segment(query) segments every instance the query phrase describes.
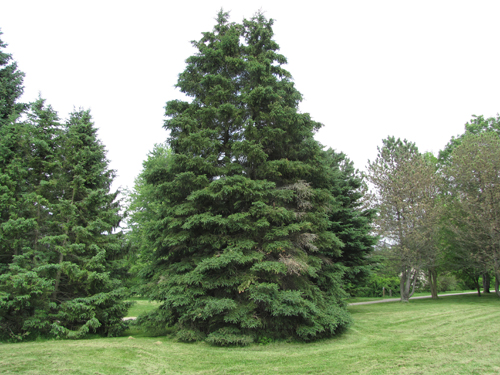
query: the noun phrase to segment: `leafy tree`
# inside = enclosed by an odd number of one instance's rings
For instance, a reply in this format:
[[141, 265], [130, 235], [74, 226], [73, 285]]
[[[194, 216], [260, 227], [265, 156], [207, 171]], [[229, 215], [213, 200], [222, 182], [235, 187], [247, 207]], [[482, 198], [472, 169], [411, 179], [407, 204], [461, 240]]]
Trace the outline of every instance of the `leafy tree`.
[[482, 268], [483, 274], [493, 270], [496, 279], [495, 288], [496, 293], [500, 296], [499, 285], [500, 275], [499, 271], [500, 241], [500, 139], [497, 133], [489, 131], [476, 134], [467, 134], [463, 139], [460, 145], [453, 150], [444, 171], [449, 183], [448, 188], [450, 192], [451, 202], [458, 214], [453, 216], [451, 228], [460, 246], [468, 256], [464, 258], [471, 264], [477, 264], [476, 268]]
[[[466, 278], [465, 282], [470, 283], [472, 279], [473, 286], [478, 288], [478, 295], [480, 295], [479, 288], [479, 277], [483, 276], [483, 286], [484, 292], [489, 292], [490, 276], [489, 265], [485, 264], [486, 260], [480, 260], [479, 258], [471, 259], [472, 252], [474, 253], [469, 244], [464, 248], [466, 242], [460, 241], [455, 241], [456, 233], [456, 223], [451, 219], [446, 221], [454, 230], [447, 230], [448, 235], [453, 237], [446, 241], [450, 244], [448, 258], [452, 267], [464, 269], [458, 273]], [[484, 116], [474, 116], [470, 121], [465, 124], [464, 133], [452, 138], [445, 147], [439, 154], [438, 164], [442, 170], [451, 160], [452, 153], [462, 142], [467, 136], [476, 134], [489, 133], [494, 133], [500, 136], [500, 117], [498, 116], [484, 119]], [[458, 208], [454, 205], [450, 204], [446, 208], [458, 215], [454, 210]]]
[[378, 215], [374, 222], [379, 233], [387, 242], [393, 251], [393, 259], [396, 263], [400, 274], [400, 292], [402, 301], [408, 301], [415, 289], [415, 284], [420, 271], [435, 266], [438, 233], [439, 213], [438, 195], [439, 191], [437, 178], [434, 166], [420, 154], [414, 143], [389, 137], [383, 141], [383, 147], [378, 149], [378, 155], [375, 161], [368, 164], [368, 179], [374, 189], [371, 198], [371, 205], [378, 210]]
[[[13, 57], [2, 50], [8, 46], [0, 38], [0, 126], [8, 122], [11, 115], [15, 118], [25, 109], [25, 105], [17, 102], [17, 101], [23, 92], [23, 83], [24, 73], [19, 71], [17, 68], [17, 63], [11, 61]], [[0, 36], [3, 34], [0, 30]]]
[[321, 147], [313, 138], [313, 134], [321, 125], [297, 110], [301, 96], [292, 83], [290, 75], [282, 66], [287, 58], [277, 53], [278, 45], [272, 38], [272, 22], [259, 13], [241, 24], [228, 23], [228, 14], [220, 11], [213, 32], [204, 32], [201, 40], [192, 43], [199, 52], [187, 59], [187, 66], [176, 84], [192, 101], [171, 101], [167, 103], [165, 128], [170, 131], [171, 160], [168, 166], [148, 175], [147, 182], [154, 185], [156, 198], [169, 203], [157, 206], [159, 217], [151, 228], [150, 238], [155, 239], [152, 265], [145, 272], [149, 297], [162, 302], [160, 309], [142, 319], [156, 326], [176, 326], [178, 339], [188, 341], [204, 339], [216, 345], [245, 344], [257, 336], [290, 337], [308, 340], [331, 336], [351, 322], [341, 297], [346, 296], [342, 286], [343, 266], [335, 262], [341, 255], [342, 241], [331, 231], [329, 217], [338, 205], [330, 191], [330, 173]]
[[484, 116], [474, 116], [470, 121], [466, 123], [464, 129], [464, 133], [455, 137], [452, 137], [444, 149], [439, 152], [439, 164], [443, 165], [449, 160], [454, 149], [460, 145], [466, 136], [474, 134], [478, 134], [486, 132], [492, 132], [500, 135], [500, 116], [485, 119]]

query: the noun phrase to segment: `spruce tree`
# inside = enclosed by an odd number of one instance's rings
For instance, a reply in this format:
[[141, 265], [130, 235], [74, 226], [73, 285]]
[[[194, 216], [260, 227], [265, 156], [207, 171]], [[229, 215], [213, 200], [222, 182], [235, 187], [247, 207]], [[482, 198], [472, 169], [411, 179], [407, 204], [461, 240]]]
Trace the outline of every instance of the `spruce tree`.
[[373, 248], [379, 239], [372, 233], [373, 229], [371, 224], [376, 214], [376, 210], [367, 208], [363, 199], [366, 188], [365, 182], [362, 174], [354, 168], [353, 162], [343, 153], [330, 149], [326, 152], [332, 177], [330, 185], [332, 195], [336, 198], [337, 208], [330, 216], [331, 226], [330, 230], [335, 233], [343, 243], [342, 255], [336, 260], [343, 265], [345, 287], [348, 292], [355, 295], [360, 289], [365, 287], [375, 263], [371, 256]]
[[104, 148], [99, 141], [88, 110], [73, 112], [64, 126], [60, 123], [56, 112], [40, 98], [30, 106], [26, 121], [4, 126], [0, 130], [5, 137], [0, 140], [0, 172], [2, 195], [0, 206], [2, 217], [0, 225], [2, 270], [0, 283], [0, 336], [15, 340], [42, 335], [75, 338], [81, 337], [90, 331], [113, 336], [125, 328], [121, 318], [125, 315], [128, 305], [123, 302], [124, 292], [119, 282], [113, 275], [115, 259], [120, 257], [121, 241], [114, 232], [121, 218], [116, 195], [109, 192], [114, 172], [109, 170]]
[[90, 330], [107, 335], [115, 335], [125, 327], [121, 320], [126, 313], [128, 304], [123, 301], [125, 291], [120, 286], [120, 281], [113, 276], [114, 263], [120, 256], [122, 243], [118, 233], [114, 233], [121, 220], [120, 205], [117, 199], [118, 192], [110, 193], [111, 184], [114, 176], [114, 171], [109, 169], [104, 147], [100, 142], [89, 111], [81, 110], [72, 113], [65, 125], [65, 138], [61, 148], [62, 155], [62, 174], [58, 182], [58, 200], [54, 206], [55, 220], [60, 231], [55, 231], [56, 235], [46, 241], [55, 248], [55, 263], [57, 268], [51, 300], [57, 307], [54, 315], [62, 327], [62, 335], [80, 337]]
[[51, 187], [51, 182], [57, 175], [57, 144], [60, 140], [61, 130], [57, 114], [50, 106], [46, 107], [43, 100], [39, 99], [31, 105], [25, 122], [6, 123], [0, 129], [0, 187], [2, 191], [0, 233], [0, 251], [2, 262], [2, 273], [0, 277], [0, 289], [3, 293], [0, 297], [0, 336], [18, 340], [25, 337], [49, 332], [50, 328], [49, 309], [49, 296], [52, 291], [53, 285], [50, 275], [52, 271], [51, 262], [51, 250], [45, 242], [46, 236], [51, 234], [54, 223], [54, 217], [51, 208], [54, 197]]
[[[23, 83], [24, 73], [18, 70], [17, 63], [12, 61], [12, 56], [2, 50], [8, 46], [0, 38], [0, 127], [4, 124], [8, 122], [11, 116], [17, 117], [25, 108], [25, 104], [17, 103], [17, 101], [23, 92]], [[0, 36], [3, 34], [0, 29]]]
[[173, 152], [170, 164], [148, 175], [148, 183], [155, 185], [155, 198], [166, 203], [159, 207], [159, 217], [150, 234], [155, 246], [154, 260], [146, 273], [149, 298], [163, 302], [159, 309], [142, 320], [155, 326], [166, 325], [176, 327], [178, 339], [188, 341], [203, 339], [217, 345], [244, 344], [262, 336], [308, 340], [331, 336], [349, 324], [350, 319], [343, 302], [342, 266], [334, 261], [341, 256], [342, 242], [331, 230], [329, 217], [338, 205], [330, 191], [330, 174], [322, 148], [312, 137], [321, 124], [298, 112], [298, 105], [302, 98], [291, 80], [291, 75], [282, 67], [287, 59], [278, 53], [279, 45], [273, 40], [272, 21], [259, 13], [240, 24], [228, 22], [228, 14], [220, 11], [213, 32], [205, 32], [200, 40], [192, 43], [199, 52], [187, 59], [187, 68], [179, 76], [177, 87], [190, 98], [190, 102], [175, 100], [167, 103], [165, 129], [170, 131], [169, 144]]
[[153, 240], [150, 235], [158, 221], [158, 211], [160, 206], [168, 203], [161, 199], [157, 199], [155, 192], [155, 185], [148, 183], [147, 179], [151, 174], [158, 173], [165, 169], [168, 165], [171, 157], [171, 150], [164, 144], [155, 144], [154, 149], [148, 154], [147, 158], [143, 163], [143, 169], [135, 181], [134, 189], [128, 193], [127, 225], [128, 229], [126, 233], [127, 243], [127, 252], [126, 261], [128, 268], [129, 283], [139, 288], [139, 295], [141, 286], [139, 275], [145, 270], [150, 262], [155, 249]]

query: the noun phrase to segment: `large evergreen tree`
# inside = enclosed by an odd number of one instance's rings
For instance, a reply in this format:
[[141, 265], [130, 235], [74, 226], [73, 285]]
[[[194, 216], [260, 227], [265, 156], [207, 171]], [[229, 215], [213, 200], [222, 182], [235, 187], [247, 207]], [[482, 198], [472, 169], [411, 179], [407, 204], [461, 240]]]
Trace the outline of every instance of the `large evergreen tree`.
[[158, 207], [158, 219], [151, 234], [155, 249], [153, 263], [146, 273], [149, 298], [162, 301], [161, 307], [144, 319], [159, 325], [175, 326], [180, 340], [198, 340], [206, 336], [207, 341], [218, 345], [247, 343], [257, 336], [292, 337], [308, 340], [331, 336], [347, 325], [350, 319], [343, 302], [342, 265], [336, 263], [344, 243], [331, 231], [329, 216], [339, 207], [331, 193], [329, 165], [321, 148], [312, 135], [321, 125], [297, 110], [302, 97], [295, 88], [290, 75], [282, 66], [287, 59], [277, 52], [279, 47], [273, 39], [272, 21], [259, 14], [241, 24], [228, 23], [228, 14], [220, 11], [213, 32], [204, 32], [201, 40], [192, 43], [199, 52], [187, 59], [187, 67], [179, 77], [177, 87], [193, 100], [187, 102], [178, 100], [167, 102], [165, 128], [170, 131], [169, 143], [173, 153], [170, 164], [148, 175], [148, 183], [154, 185], [156, 197], [166, 203]]
[[113, 172], [108, 169], [104, 148], [98, 140], [88, 111], [73, 112], [64, 126], [60, 124], [56, 112], [40, 98], [30, 106], [26, 121], [7, 124], [0, 129], [0, 187], [1, 191], [0, 210], [2, 217], [0, 224], [0, 243], [2, 273], [0, 277], [0, 336], [15, 339], [45, 335], [78, 338], [91, 331], [112, 335], [124, 328], [121, 318], [126, 314], [127, 304], [122, 301], [124, 296], [118, 281], [112, 277], [113, 263], [120, 250], [120, 243], [113, 231], [120, 221], [119, 206], [115, 199], [117, 195], [109, 193]]

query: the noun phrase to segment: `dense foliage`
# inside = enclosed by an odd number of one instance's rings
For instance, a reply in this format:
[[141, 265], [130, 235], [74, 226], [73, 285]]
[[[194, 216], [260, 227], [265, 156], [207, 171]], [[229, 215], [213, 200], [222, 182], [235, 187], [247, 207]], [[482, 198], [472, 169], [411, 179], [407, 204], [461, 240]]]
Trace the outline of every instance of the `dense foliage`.
[[321, 125], [297, 110], [302, 97], [295, 88], [290, 75], [282, 66], [287, 58], [277, 53], [278, 45], [272, 38], [272, 21], [259, 14], [241, 24], [228, 22], [228, 14], [220, 12], [213, 31], [203, 33], [203, 39], [192, 43], [199, 51], [188, 59], [185, 71], [179, 75], [178, 88], [193, 100], [189, 102], [175, 100], [167, 103], [165, 128], [170, 131], [169, 145], [173, 154], [167, 159], [150, 159], [142, 175], [148, 187], [138, 186], [147, 193], [150, 213], [137, 213], [146, 217], [148, 248], [153, 249], [151, 262], [143, 273], [146, 283], [143, 291], [152, 299], [162, 302], [161, 308], [140, 320], [154, 327], [175, 327], [178, 338], [185, 341], [205, 340], [216, 345], [246, 344], [259, 337], [290, 338], [309, 340], [332, 336], [351, 322], [343, 301], [345, 282], [365, 273], [373, 240], [368, 234], [371, 211], [362, 211], [358, 191], [362, 181], [342, 154], [324, 151], [312, 135]]
[[[0, 38], [0, 126], [8, 122], [10, 118], [16, 118], [19, 113], [25, 108], [24, 104], [17, 101], [23, 93], [23, 83], [24, 73], [18, 70], [16, 62], [12, 61], [12, 56], [2, 50], [7, 46]], [[3, 34], [0, 30], [0, 36]]]
[[[41, 99], [27, 106], [15, 103], [16, 95], [2, 95], [2, 105], [6, 114], [0, 127], [0, 338], [17, 340], [45, 335], [60, 337], [78, 338], [91, 331], [113, 336], [125, 328], [122, 319], [128, 307], [123, 301], [124, 292], [115, 276], [115, 262], [120, 256], [122, 242], [115, 230], [121, 220], [120, 207], [115, 194], [109, 192], [114, 172], [109, 170], [104, 147], [99, 141], [89, 112], [81, 110], [71, 113], [68, 120], [61, 124], [56, 112]], [[2, 83], [9, 93], [22, 93], [20, 74], [6, 74], [1, 70], [0, 75], [10, 77], [11, 81]], [[20, 119], [16, 114], [16, 109], [28, 108]], [[6, 66], [7, 71], [12, 71], [12, 66]]]

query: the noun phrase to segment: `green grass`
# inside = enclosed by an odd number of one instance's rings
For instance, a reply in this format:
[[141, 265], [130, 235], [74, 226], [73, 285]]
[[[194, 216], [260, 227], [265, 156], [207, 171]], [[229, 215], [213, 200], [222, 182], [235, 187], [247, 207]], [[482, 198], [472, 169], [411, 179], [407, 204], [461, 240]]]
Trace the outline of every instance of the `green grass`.
[[[364, 302], [381, 300], [388, 299], [393, 299], [398, 300], [401, 298], [398, 296], [392, 296], [392, 297], [387, 294], [385, 297], [352, 297], [345, 300], [349, 303]], [[460, 291], [453, 291], [439, 292], [438, 294], [438, 298], [440, 295], [447, 294], [455, 294], [473, 292], [477, 293], [477, 291], [475, 290], [464, 290]], [[411, 297], [431, 296], [430, 292], [420, 292], [418, 293], [413, 293], [415, 294]]]
[[128, 312], [127, 317], [136, 317], [141, 314], [145, 313], [153, 309], [159, 305], [159, 303], [155, 302], [149, 302], [147, 299], [143, 298], [129, 298], [128, 301], [130, 301], [134, 302], [134, 305], [130, 308]]
[[140, 337], [139, 332], [127, 332], [134, 337], [102, 338], [74, 341], [45, 341], [14, 344], [0, 344], [0, 372], [7, 374], [15, 373], [36, 374], [64, 373], [71, 374], [308, 374], [500, 374], [500, 300], [495, 294], [478, 297], [474, 295], [448, 297], [437, 300], [425, 299], [412, 301], [408, 303], [389, 303], [349, 306], [355, 323], [347, 332], [336, 338], [308, 344], [298, 343], [274, 343], [264, 346], [254, 345], [242, 348], [224, 348], [212, 347], [204, 343], [190, 344], [179, 343], [169, 338]]

